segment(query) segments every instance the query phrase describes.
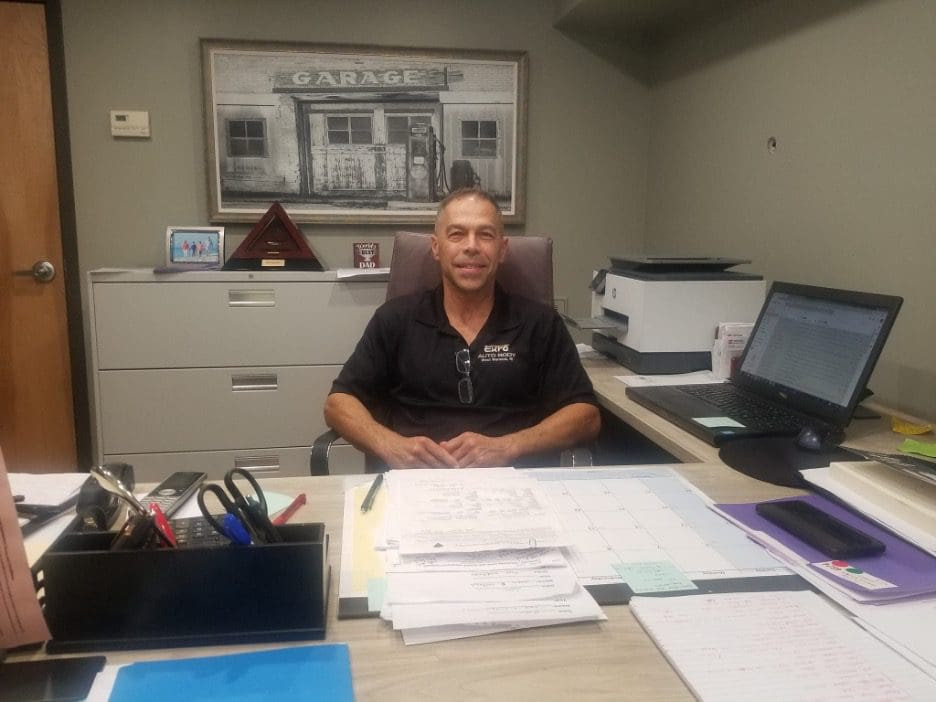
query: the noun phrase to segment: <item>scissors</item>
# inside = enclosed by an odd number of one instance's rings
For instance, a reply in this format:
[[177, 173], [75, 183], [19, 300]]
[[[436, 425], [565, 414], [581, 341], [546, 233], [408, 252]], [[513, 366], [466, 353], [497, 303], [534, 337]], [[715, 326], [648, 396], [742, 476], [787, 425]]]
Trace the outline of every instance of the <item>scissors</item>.
[[[269, 519], [266, 500], [263, 492], [253, 475], [248, 471], [236, 467], [227, 472], [224, 479], [224, 488], [214, 484], [202, 484], [196, 498], [202, 514], [211, 526], [218, 532], [237, 544], [282, 542], [282, 538]], [[205, 504], [205, 494], [211, 492], [226, 512], [220, 523]], [[235, 477], [244, 478], [252, 487], [252, 494], [244, 495], [235, 483]]]

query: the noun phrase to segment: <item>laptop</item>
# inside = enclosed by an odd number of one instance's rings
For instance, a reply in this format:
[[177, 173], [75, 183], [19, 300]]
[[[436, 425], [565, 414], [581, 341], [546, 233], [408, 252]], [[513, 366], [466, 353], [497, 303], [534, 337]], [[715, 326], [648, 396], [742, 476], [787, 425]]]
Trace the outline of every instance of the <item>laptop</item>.
[[715, 447], [733, 438], [796, 435], [807, 425], [823, 433], [843, 429], [849, 422], [903, 302], [900, 297], [777, 282], [770, 288], [734, 377], [726, 383], [699, 385], [627, 387], [626, 395]]

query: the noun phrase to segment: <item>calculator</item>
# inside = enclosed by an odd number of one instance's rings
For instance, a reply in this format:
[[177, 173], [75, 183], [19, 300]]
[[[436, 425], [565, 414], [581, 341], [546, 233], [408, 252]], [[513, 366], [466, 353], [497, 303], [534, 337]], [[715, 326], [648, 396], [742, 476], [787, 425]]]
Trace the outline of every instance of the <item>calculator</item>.
[[206, 548], [230, 545], [230, 540], [218, 533], [210, 523], [203, 517], [189, 517], [170, 520], [170, 525], [176, 537], [178, 548]]

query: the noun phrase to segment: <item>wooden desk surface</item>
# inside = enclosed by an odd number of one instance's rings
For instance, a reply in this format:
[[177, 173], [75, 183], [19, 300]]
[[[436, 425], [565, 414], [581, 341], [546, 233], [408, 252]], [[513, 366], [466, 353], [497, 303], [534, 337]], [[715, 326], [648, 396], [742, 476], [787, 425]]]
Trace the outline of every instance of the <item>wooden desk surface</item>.
[[[608, 621], [539, 628], [473, 638], [407, 647], [387, 623], [377, 619], [336, 620], [344, 488], [347, 481], [361, 481], [361, 475], [271, 479], [261, 483], [269, 490], [289, 494], [307, 493], [308, 502], [291, 521], [324, 521], [330, 538], [329, 556], [333, 571], [328, 611], [327, 641], [349, 643], [356, 700], [383, 702], [421, 700], [692, 700], [692, 695], [643, 631], [626, 606], [605, 606]], [[676, 467], [682, 474], [716, 500], [739, 501], [767, 499], [795, 493], [790, 490], [762, 483], [719, 465], [685, 464]], [[115, 663], [229, 653], [275, 647], [266, 645], [199, 648], [165, 649], [107, 653], [108, 663]], [[17, 654], [14, 659], [40, 658], [41, 654]]]
[[[607, 358], [583, 360], [583, 364], [593, 384], [597, 398], [602, 406], [668, 452], [685, 462], [720, 462], [718, 449], [697, 438], [659, 415], [633, 401], [626, 396], [626, 385], [614, 376], [633, 374], [630, 370]], [[847, 429], [844, 445], [873, 451], [895, 453], [898, 445], [906, 438], [891, 431], [889, 416], [895, 412], [877, 402], [867, 401], [863, 406], [882, 415], [879, 419], [855, 419]], [[916, 418], [899, 415], [911, 421], [922, 421]]]
[[[336, 620], [344, 488], [364, 476], [330, 477], [282, 478], [262, 481], [266, 489], [289, 494], [306, 493], [308, 501], [292, 521], [324, 521], [330, 537], [329, 556], [332, 568], [327, 641], [349, 643], [356, 699], [363, 701], [458, 700], [690, 700], [694, 698], [625, 606], [605, 606], [608, 621], [538, 628], [474, 638], [407, 647], [388, 624], [377, 619]], [[630, 372], [608, 359], [589, 359], [585, 364], [602, 405], [685, 463], [673, 467], [716, 501], [757, 501], [798, 493], [744, 476], [720, 463], [717, 450], [626, 398], [624, 384], [613, 377]], [[107, 653], [109, 663], [218, 654], [276, 647], [268, 645], [170, 649]], [[893, 451], [902, 437], [893, 434], [885, 420], [857, 420], [848, 431], [849, 441], [870, 449]], [[13, 659], [39, 658], [42, 654], [16, 654]]]

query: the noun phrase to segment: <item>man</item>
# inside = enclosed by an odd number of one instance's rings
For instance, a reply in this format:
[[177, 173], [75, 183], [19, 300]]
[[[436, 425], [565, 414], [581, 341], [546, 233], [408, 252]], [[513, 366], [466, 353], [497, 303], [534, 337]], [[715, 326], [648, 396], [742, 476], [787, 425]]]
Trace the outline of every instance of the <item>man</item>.
[[[391, 468], [442, 467], [472, 467], [556, 463], [560, 450], [592, 440], [600, 429], [600, 419], [591, 386], [568, 332], [553, 308], [505, 292], [495, 281], [495, 275], [508, 250], [500, 214], [494, 198], [477, 188], [452, 192], [440, 205], [432, 239], [432, 254], [439, 263], [443, 282], [435, 290], [394, 299], [379, 307], [352, 355], [334, 383], [325, 405], [325, 422], [358, 449], [379, 457]], [[378, 407], [386, 412], [383, 423], [374, 418]]]

